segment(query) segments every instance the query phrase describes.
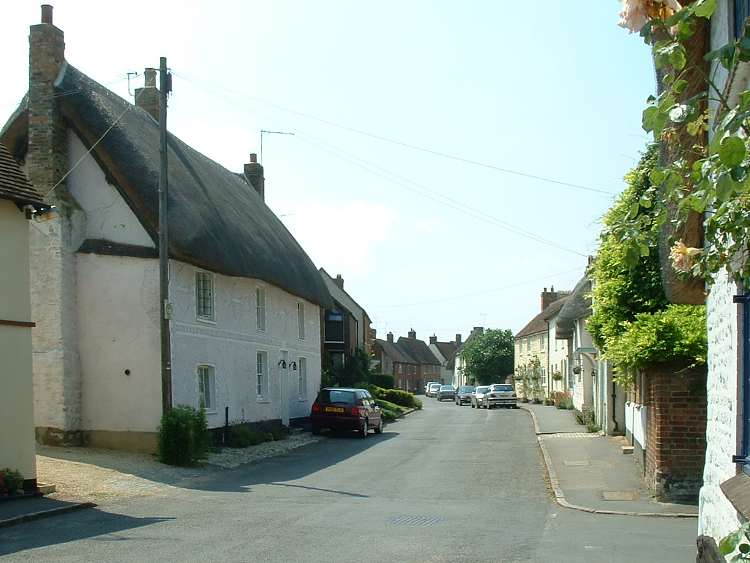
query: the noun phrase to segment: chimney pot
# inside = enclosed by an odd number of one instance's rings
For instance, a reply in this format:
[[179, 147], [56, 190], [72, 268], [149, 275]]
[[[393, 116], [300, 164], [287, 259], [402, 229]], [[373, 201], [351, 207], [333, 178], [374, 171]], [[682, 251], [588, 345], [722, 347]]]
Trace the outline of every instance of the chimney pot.
[[257, 163], [257, 154], [255, 153], [250, 153], [250, 163]]
[[388, 332], [387, 335], [387, 340], [389, 343], [393, 343], [394, 339], [394, 336], [392, 332]]
[[430, 336], [429, 340], [430, 344], [435, 344], [437, 343], [437, 339], [436, 335], [432, 335], [434, 336]]
[[265, 188], [264, 185], [265, 181], [264, 176], [263, 166], [257, 162], [257, 155], [254, 153], [250, 153], [250, 162], [244, 165], [244, 174], [249, 184], [253, 187], [264, 201]]
[[408, 338], [412, 339], [416, 339], [416, 333], [412, 328], [408, 333]]
[[343, 290], [344, 286], [344, 280], [340, 274], [337, 274], [336, 278], [335, 278], [334, 282], [339, 288]]
[[156, 88], [156, 69], [148, 67], [150, 68], [145, 68], [144, 73], [144, 86], [147, 88]]
[[41, 23], [53, 25], [53, 6], [48, 4], [42, 4], [41, 7]]
[[457, 333], [455, 337], [455, 343], [460, 346], [462, 342], [462, 335], [459, 333]]

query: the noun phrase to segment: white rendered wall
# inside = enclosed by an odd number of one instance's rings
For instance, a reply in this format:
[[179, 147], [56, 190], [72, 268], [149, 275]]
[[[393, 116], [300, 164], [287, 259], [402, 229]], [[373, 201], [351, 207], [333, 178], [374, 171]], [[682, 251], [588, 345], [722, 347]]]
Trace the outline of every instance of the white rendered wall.
[[626, 430], [631, 433], [635, 441], [639, 443], [645, 452], [646, 446], [647, 411], [645, 406], [632, 402], [626, 402], [625, 407], [625, 412]]
[[[569, 347], [568, 340], [560, 340], [556, 339], [556, 317], [549, 320], [548, 324], [549, 346], [547, 374], [549, 389], [555, 391], [564, 391], [566, 384], [567, 375], [566, 371], [569, 357]], [[559, 381], [552, 380], [552, 375], [555, 370], [559, 371], [564, 378]]]
[[158, 266], [158, 260], [89, 254], [77, 254], [79, 351], [82, 383], [82, 411], [81, 424], [83, 430], [154, 432], [158, 427], [161, 414], [161, 395]]
[[83, 159], [68, 177], [67, 182], [70, 191], [85, 214], [86, 220], [84, 229], [85, 239], [102, 239], [114, 242], [150, 247], [154, 247], [153, 242], [135, 215], [113, 186], [107, 182], [104, 174], [96, 161], [86, 150], [79, 138], [70, 129], [68, 133], [69, 161], [74, 164]]
[[[214, 274], [215, 304], [215, 322], [196, 320], [195, 287], [196, 267], [173, 261], [170, 265], [170, 294], [174, 308], [172, 328], [173, 386], [173, 403], [198, 406], [197, 365], [212, 365], [215, 370], [216, 409], [207, 413], [210, 428], [224, 425], [224, 407], [229, 406], [229, 422], [256, 421], [282, 418], [281, 402], [286, 400], [290, 418], [309, 416], [310, 409], [320, 387], [321, 364], [320, 349], [320, 307], [268, 284], [256, 280]], [[282, 352], [287, 350], [289, 359], [298, 363], [301, 356], [307, 359], [307, 393], [300, 398], [298, 392], [298, 371], [284, 370], [278, 365]], [[268, 353], [269, 396], [259, 400], [256, 393], [256, 354], [260, 350]], [[256, 327], [256, 289], [260, 285], [266, 290], [266, 331], [260, 333]], [[305, 339], [298, 338], [297, 301], [303, 301], [305, 309]], [[287, 397], [281, 398], [281, 377], [286, 379]]]
[[736, 474], [736, 466], [730, 459], [737, 453], [738, 379], [738, 306], [731, 301], [737, 290], [736, 286], [724, 272], [716, 277], [714, 284], [711, 288], [707, 302], [708, 344], [709, 342], [707, 388], [708, 396], [706, 438], [707, 446], [704, 473], [704, 483], [700, 492], [699, 533], [714, 537], [717, 541], [739, 526], [735, 510], [719, 488], [720, 484]]
[[[2, 387], [0, 394], [0, 467], [8, 467], [19, 471], [25, 479], [36, 479], [35, 456], [35, 438], [33, 412], [32, 352], [31, 335], [32, 328], [19, 326], [0, 326], [0, 380]], [[25, 216], [14, 203], [0, 199], [0, 320], [32, 322], [29, 286], [29, 232]]]

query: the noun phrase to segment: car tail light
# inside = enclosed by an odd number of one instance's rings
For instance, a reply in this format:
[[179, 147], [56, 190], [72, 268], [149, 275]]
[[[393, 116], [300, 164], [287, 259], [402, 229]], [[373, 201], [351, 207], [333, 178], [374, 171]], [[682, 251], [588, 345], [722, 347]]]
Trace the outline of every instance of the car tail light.
[[321, 409], [320, 405], [317, 403], [313, 403], [312, 408], [312, 413], [320, 413]]
[[365, 409], [359, 406], [355, 406], [350, 408], [350, 414], [353, 416], [359, 417], [360, 416], [364, 416], [365, 412], [364, 413]]

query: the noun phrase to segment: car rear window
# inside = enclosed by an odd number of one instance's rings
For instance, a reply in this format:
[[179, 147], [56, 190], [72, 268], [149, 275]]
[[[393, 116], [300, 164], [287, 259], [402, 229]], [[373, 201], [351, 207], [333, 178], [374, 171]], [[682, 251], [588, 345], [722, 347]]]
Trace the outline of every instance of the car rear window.
[[497, 384], [493, 386], [493, 391], [497, 391], [506, 392], [513, 391], [513, 389], [512, 385], [508, 384]]
[[321, 390], [319, 397], [319, 402], [325, 404], [348, 404], [352, 405], [356, 404], [356, 395], [354, 391], [347, 391], [332, 389]]
[[453, 390], [453, 387], [450, 385], [443, 385], [442, 387], [441, 385], [441, 390]]
[[476, 390], [477, 393], [484, 393], [488, 391], [489, 389], [489, 387], [477, 387]]

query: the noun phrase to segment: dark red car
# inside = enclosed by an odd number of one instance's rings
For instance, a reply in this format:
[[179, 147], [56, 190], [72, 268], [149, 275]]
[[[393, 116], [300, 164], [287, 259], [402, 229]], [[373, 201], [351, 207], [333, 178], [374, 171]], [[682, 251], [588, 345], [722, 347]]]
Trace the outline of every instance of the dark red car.
[[366, 389], [343, 388], [326, 388], [321, 390], [312, 406], [310, 418], [313, 434], [318, 434], [325, 429], [345, 431], [357, 431], [363, 439], [367, 437], [369, 430], [373, 429], [376, 434], [383, 433], [383, 421], [380, 408], [370, 393]]

